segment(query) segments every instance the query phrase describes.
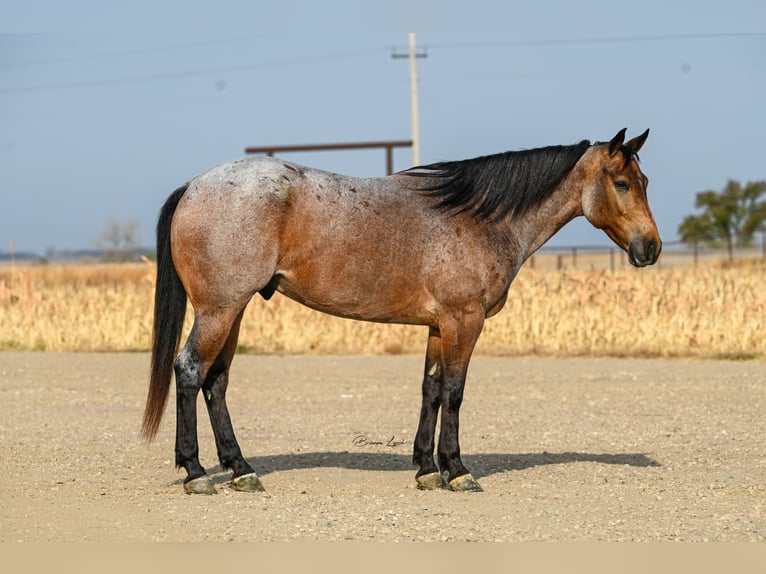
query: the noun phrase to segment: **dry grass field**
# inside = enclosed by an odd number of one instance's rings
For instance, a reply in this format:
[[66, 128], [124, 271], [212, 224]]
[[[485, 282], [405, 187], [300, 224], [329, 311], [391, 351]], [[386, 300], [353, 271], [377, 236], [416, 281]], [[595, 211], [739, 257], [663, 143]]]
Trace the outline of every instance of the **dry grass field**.
[[[506, 307], [499, 315], [487, 321], [476, 353], [500, 355], [681, 357], [766, 358], [766, 340], [763, 336], [766, 313], [766, 264], [762, 260], [732, 264], [711, 263], [681, 267], [632, 268], [548, 271], [539, 258], [535, 269], [524, 268], [512, 286]], [[147, 262], [117, 265], [97, 264], [0, 267], [0, 350], [77, 351], [143, 351], [149, 348], [152, 323], [154, 264]], [[311, 311], [277, 294], [269, 303], [254, 297], [243, 322], [240, 341], [242, 352], [270, 354], [377, 354], [421, 353], [427, 336], [424, 327], [370, 324], [340, 319]]]

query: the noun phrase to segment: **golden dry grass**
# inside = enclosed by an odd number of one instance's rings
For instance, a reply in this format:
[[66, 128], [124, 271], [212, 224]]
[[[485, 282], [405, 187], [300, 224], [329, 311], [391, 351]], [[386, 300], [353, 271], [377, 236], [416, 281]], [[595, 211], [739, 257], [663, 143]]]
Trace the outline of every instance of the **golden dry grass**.
[[[764, 319], [766, 315], [766, 263], [759, 261], [733, 265], [707, 264], [701, 266], [640, 269], [546, 271], [523, 269], [513, 285], [505, 309], [487, 322], [476, 352], [490, 354], [591, 355], [614, 356], [766, 358]], [[149, 349], [152, 324], [154, 265], [147, 263], [116, 265], [58, 265], [0, 268], [0, 349], [63, 351], [143, 351]], [[242, 324], [240, 348], [252, 353], [422, 353], [426, 337], [426, 328], [347, 321], [312, 311], [276, 294], [268, 303], [256, 296], [248, 309]]]

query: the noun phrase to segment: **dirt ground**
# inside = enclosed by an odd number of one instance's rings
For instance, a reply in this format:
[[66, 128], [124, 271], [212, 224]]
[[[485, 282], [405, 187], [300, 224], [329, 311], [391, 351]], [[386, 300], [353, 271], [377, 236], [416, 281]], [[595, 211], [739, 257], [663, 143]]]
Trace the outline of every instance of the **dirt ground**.
[[227, 488], [228, 475], [219, 469], [207, 416], [200, 401], [201, 456], [218, 489], [218, 496], [187, 496], [181, 486], [183, 473], [173, 467], [174, 409], [169, 407], [157, 440], [148, 446], [138, 437], [149, 368], [147, 354], [53, 354], [0, 352], [0, 451], [5, 486], [0, 491], [0, 541], [402, 540], [555, 541], [766, 541], [766, 367], [765, 363], [668, 360], [505, 358], [476, 356], [472, 362], [461, 420], [461, 444], [465, 461], [486, 492], [417, 491], [409, 458], [419, 410], [420, 356], [318, 357], [237, 356], [228, 398], [242, 450], [261, 476], [266, 493], [240, 493]]

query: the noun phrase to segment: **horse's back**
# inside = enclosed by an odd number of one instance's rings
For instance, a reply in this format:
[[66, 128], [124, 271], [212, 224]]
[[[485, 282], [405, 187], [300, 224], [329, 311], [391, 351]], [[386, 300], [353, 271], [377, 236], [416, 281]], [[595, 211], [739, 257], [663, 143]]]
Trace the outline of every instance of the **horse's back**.
[[208, 203], [220, 199], [230, 208], [232, 202], [239, 201], [262, 204], [286, 204], [291, 201], [299, 202], [311, 207], [315, 199], [320, 202], [327, 199], [340, 200], [339, 209], [346, 203], [352, 211], [356, 200], [368, 208], [372, 202], [388, 202], [400, 195], [410, 195], [409, 190], [404, 189], [397, 177], [363, 178], [349, 176], [309, 167], [266, 156], [254, 156], [222, 164], [207, 171], [190, 180], [184, 202], [190, 205], [194, 202]]
[[250, 158], [245, 158], [219, 165], [193, 178], [189, 183], [189, 188], [186, 195], [186, 202], [193, 198], [208, 199], [212, 196], [217, 195], [230, 200], [242, 196], [259, 197], [265, 199], [285, 199], [288, 191], [293, 183], [291, 175], [298, 168], [270, 157], [257, 156]]

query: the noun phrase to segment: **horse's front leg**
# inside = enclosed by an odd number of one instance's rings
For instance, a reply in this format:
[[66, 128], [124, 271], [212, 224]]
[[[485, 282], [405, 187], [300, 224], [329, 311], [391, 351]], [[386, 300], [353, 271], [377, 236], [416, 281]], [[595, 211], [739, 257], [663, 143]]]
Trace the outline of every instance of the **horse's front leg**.
[[419, 466], [416, 478], [418, 488], [428, 490], [441, 488], [443, 485], [439, 471], [434, 461], [435, 431], [439, 407], [441, 402], [440, 391], [442, 377], [441, 358], [441, 342], [439, 332], [436, 328], [430, 328], [425, 360], [424, 376], [422, 386], [422, 404], [419, 424], [414, 443], [413, 454], [413, 464]]
[[438, 449], [439, 466], [442, 472], [447, 472], [447, 482], [452, 491], [482, 491], [481, 487], [461, 461], [459, 441], [459, 412], [462, 402], [466, 376], [469, 362], [476, 342], [482, 330], [484, 318], [483, 314], [465, 314], [457, 320], [445, 321], [440, 329], [441, 335], [442, 368], [443, 374], [440, 392], [441, 412], [441, 425]]

